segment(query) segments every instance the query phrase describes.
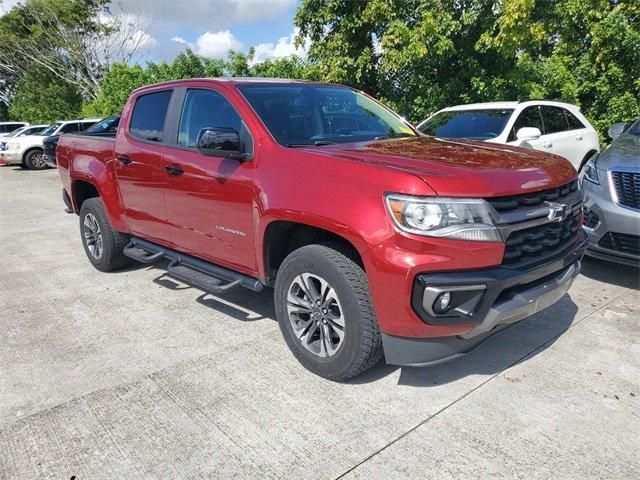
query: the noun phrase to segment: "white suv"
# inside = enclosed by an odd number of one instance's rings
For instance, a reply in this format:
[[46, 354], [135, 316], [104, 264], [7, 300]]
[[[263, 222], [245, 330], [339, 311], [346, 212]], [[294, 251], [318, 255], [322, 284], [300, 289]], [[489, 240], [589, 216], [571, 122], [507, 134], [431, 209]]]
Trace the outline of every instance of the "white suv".
[[562, 156], [569, 160], [578, 171], [592, 155], [601, 149], [597, 133], [577, 107], [570, 104], [552, 101], [535, 100], [519, 102], [492, 102], [454, 106], [440, 110], [418, 125], [418, 129], [423, 133], [441, 138], [460, 138], [513, 145], [544, 151]]
[[18, 164], [33, 170], [40, 170], [47, 167], [43, 157], [43, 139], [48, 136], [69, 133], [80, 133], [102, 119], [81, 119], [79, 120], [63, 121], [54, 123], [50, 125], [45, 129], [36, 134], [23, 136], [14, 138], [9, 137], [0, 144], [0, 165], [7, 164]]
[[28, 125], [28, 123], [22, 122], [0, 122], [0, 137], [3, 137], [19, 128], [21, 128]]

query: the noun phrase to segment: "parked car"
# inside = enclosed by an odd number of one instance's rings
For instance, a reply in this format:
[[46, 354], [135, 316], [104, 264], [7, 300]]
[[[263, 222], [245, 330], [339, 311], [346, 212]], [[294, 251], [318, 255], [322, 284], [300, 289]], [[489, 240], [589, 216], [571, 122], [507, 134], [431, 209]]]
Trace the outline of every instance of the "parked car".
[[12, 132], [16, 130], [25, 126], [27, 126], [30, 124], [23, 122], [0, 122], [0, 137], [3, 137]]
[[42, 125], [32, 125], [21, 127], [8, 134], [4, 135], [0, 144], [6, 143], [8, 138], [13, 138], [36, 134], [47, 128], [48, 124]]
[[495, 102], [461, 105], [442, 109], [418, 125], [418, 129], [425, 134], [447, 139], [461, 138], [526, 147], [559, 155], [569, 160], [576, 169], [580, 170], [589, 158], [600, 150], [599, 139], [596, 131], [576, 106], [561, 102], [536, 100], [520, 102]]
[[[114, 135], [117, 128], [120, 117], [120, 115], [107, 117], [92, 125], [81, 133], [85, 135]], [[52, 168], [56, 168], [55, 152], [60, 135], [54, 135], [43, 138], [43, 158], [45, 163]]]
[[290, 350], [306, 368], [327, 378], [339, 380], [359, 375], [385, 355], [387, 363], [399, 365], [427, 365], [459, 356], [503, 328], [551, 305], [564, 295], [579, 272], [586, 241], [581, 230], [582, 194], [578, 189], [577, 174], [569, 162], [537, 151], [489, 144], [444, 141], [422, 135], [392, 111], [361, 92], [337, 85], [265, 79], [195, 79], [170, 82], [137, 89], [127, 101], [115, 138], [65, 134], [59, 141], [56, 154], [66, 207], [78, 214], [82, 243], [90, 263], [101, 272], [122, 268], [130, 258], [147, 264], [169, 258], [168, 275], [218, 295], [240, 286], [256, 291], [273, 286], [277, 320]]
[[33, 170], [40, 170], [47, 167], [43, 157], [43, 139], [48, 136], [53, 135], [58, 135], [62, 133], [77, 133], [83, 131], [101, 119], [82, 119], [56, 122], [36, 134], [29, 135], [11, 139], [10, 141], [6, 141], [6, 149], [0, 152], [0, 165], [7, 164], [17, 164]]
[[588, 235], [589, 243], [587, 254], [594, 257], [625, 264], [640, 265], [640, 119], [633, 122], [614, 124], [609, 130], [609, 134], [613, 141], [610, 146], [590, 159], [581, 173], [581, 180], [586, 197], [584, 228]]

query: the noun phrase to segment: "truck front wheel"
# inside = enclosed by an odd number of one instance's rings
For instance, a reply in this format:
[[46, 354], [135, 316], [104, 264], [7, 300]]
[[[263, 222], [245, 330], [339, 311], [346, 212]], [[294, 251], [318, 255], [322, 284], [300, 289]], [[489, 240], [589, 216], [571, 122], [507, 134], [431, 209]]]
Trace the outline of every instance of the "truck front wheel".
[[317, 244], [302, 247], [294, 251], [286, 258], [278, 271], [274, 293], [277, 319], [284, 338], [294, 355], [303, 366], [314, 373], [332, 380], [344, 380], [360, 374], [382, 359], [382, 347], [380, 333], [372, 307], [367, 277], [362, 268], [355, 262], [336, 244]]
[[105, 272], [116, 270], [125, 266], [131, 261], [122, 253], [128, 241], [128, 236], [112, 229], [106, 215], [102, 201], [98, 198], [89, 198], [83, 202], [80, 211], [80, 229], [84, 250], [89, 260], [96, 269]]

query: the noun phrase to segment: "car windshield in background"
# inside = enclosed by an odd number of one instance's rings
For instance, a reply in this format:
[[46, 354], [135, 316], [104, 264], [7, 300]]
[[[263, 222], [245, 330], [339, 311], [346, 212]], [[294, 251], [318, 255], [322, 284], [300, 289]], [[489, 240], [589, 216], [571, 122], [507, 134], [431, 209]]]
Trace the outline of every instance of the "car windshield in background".
[[477, 140], [485, 140], [497, 137], [502, 132], [514, 109], [483, 109], [481, 110], [472, 110], [450, 111], [441, 112], [433, 116], [421, 124], [418, 128], [422, 133], [441, 138], [463, 138]]
[[629, 128], [628, 133], [632, 135], [639, 136], [640, 136], [640, 119], [638, 120], [636, 120]]
[[87, 129], [82, 133], [86, 134], [107, 134], [114, 133], [117, 129], [120, 118], [119, 114], [118, 116], [114, 116], [108, 117], [94, 124]]
[[49, 126], [38, 134], [39, 135], [43, 136], [47, 136], [51, 135], [58, 129], [60, 125], [63, 125], [60, 123], [55, 123]]
[[363, 94], [345, 87], [317, 85], [287, 84], [283, 85], [242, 85], [238, 88], [259, 116], [278, 143], [287, 146], [321, 145], [413, 136], [417, 134], [412, 128], [395, 113]]

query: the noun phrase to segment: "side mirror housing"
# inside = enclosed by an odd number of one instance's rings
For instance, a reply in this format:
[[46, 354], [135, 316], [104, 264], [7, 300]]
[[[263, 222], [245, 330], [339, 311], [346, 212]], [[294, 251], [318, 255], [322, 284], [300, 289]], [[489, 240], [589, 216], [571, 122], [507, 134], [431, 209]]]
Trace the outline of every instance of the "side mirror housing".
[[516, 134], [516, 138], [521, 141], [535, 140], [541, 137], [541, 132], [539, 128], [533, 127], [523, 127], [518, 130]]
[[239, 134], [235, 129], [219, 127], [207, 127], [200, 130], [196, 140], [196, 148], [202, 155], [209, 156], [236, 159], [234, 160], [244, 161], [248, 160], [249, 155], [243, 151], [242, 145]]
[[609, 127], [608, 131], [608, 135], [611, 140], [614, 140], [620, 136], [624, 131], [627, 125], [627, 124], [623, 122], [618, 122], [620, 123], [615, 123]]

